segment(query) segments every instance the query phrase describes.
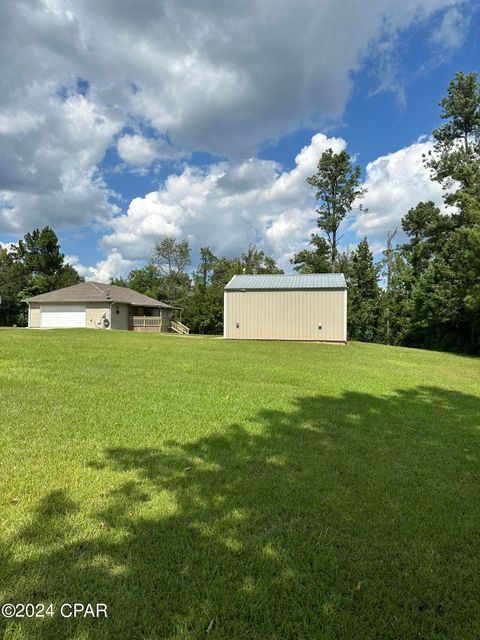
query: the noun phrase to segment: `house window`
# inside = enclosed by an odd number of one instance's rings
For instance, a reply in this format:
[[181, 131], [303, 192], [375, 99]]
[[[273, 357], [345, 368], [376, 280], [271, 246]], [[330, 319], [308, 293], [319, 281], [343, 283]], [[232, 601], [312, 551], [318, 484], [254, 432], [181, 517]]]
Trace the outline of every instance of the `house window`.
[[119, 304], [116, 304], [115, 306], [115, 310], [116, 314], [119, 314], [120, 313], [120, 309]]

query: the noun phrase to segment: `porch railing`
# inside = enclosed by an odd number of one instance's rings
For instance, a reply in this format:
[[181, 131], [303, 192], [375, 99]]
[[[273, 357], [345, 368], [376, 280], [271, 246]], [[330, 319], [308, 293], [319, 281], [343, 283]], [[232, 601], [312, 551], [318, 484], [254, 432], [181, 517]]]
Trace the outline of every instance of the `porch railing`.
[[158, 316], [131, 316], [130, 323], [132, 327], [162, 327], [162, 318]]
[[188, 327], [181, 322], [172, 320], [169, 318], [163, 318], [159, 316], [130, 316], [129, 321], [129, 327], [131, 330], [161, 331], [167, 331], [171, 330], [177, 333], [188, 335], [190, 331]]
[[177, 333], [181, 334], [185, 334], [188, 335], [190, 330], [187, 326], [182, 323], [181, 322], [172, 320], [171, 325], [172, 330]]

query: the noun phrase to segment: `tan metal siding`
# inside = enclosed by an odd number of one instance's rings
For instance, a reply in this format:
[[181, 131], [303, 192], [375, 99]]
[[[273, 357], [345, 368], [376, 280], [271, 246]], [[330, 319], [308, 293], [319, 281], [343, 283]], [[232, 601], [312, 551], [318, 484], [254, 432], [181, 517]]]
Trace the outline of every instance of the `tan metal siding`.
[[[345, 290], [284, 290], [282, 291], [225, 291], [225, 338], [332, 341], [345, 341]], [[238, 321], [239, 328], [235, 327]], [[321, 323], [322, 329], [318, 328]]]

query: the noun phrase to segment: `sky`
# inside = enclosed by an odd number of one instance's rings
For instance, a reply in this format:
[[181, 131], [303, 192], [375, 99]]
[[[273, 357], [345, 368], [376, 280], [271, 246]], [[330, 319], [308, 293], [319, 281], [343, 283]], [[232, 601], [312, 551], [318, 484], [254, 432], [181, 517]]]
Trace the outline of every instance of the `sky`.
[[432, 148], [431, 131], [441, 123], [439, 102], [455, 72], [478, 70], [480, 17], [475, 1], [467, 0], [235, 0], [17, 0], [0, 4], [0, 243], [7, 246], [38, 226], [50, 225], [57, 233], [69, 262], [86, 278], [106, 282], [146, 263], [156, 241], [167, 235], [190, 240], [194, 264], [200, 247], [209, 246], [217, 255], [238, 256], [252, 242], [275, 258], [288, 273], [292, 255], [307, 244], [311, 233], [316, 232], [315, 199], [305, 179], [314, 173], [322, 151], [346, 149], [362, 170], [362, 182], [367, 191], [361, 212], [358, 202], [342, 226], [342, 248], [353, 247], [366, 235], [377, 256], [384, 249], [386, 233], [398, 227], [401, 240], [401, 217], [421, 200], [432, 200], [442, 207], [442, 187], [430, 180], [421, 157]]

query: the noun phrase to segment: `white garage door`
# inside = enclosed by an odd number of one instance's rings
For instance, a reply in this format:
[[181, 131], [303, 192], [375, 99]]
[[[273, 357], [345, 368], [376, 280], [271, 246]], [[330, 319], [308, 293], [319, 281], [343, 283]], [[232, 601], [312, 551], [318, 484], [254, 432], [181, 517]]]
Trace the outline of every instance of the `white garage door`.
[[77, 328], [86, 326], [86, 315], [85, 306], [62, 306], [57, 305], [53, 306], [41, 306], [41, 328]]

